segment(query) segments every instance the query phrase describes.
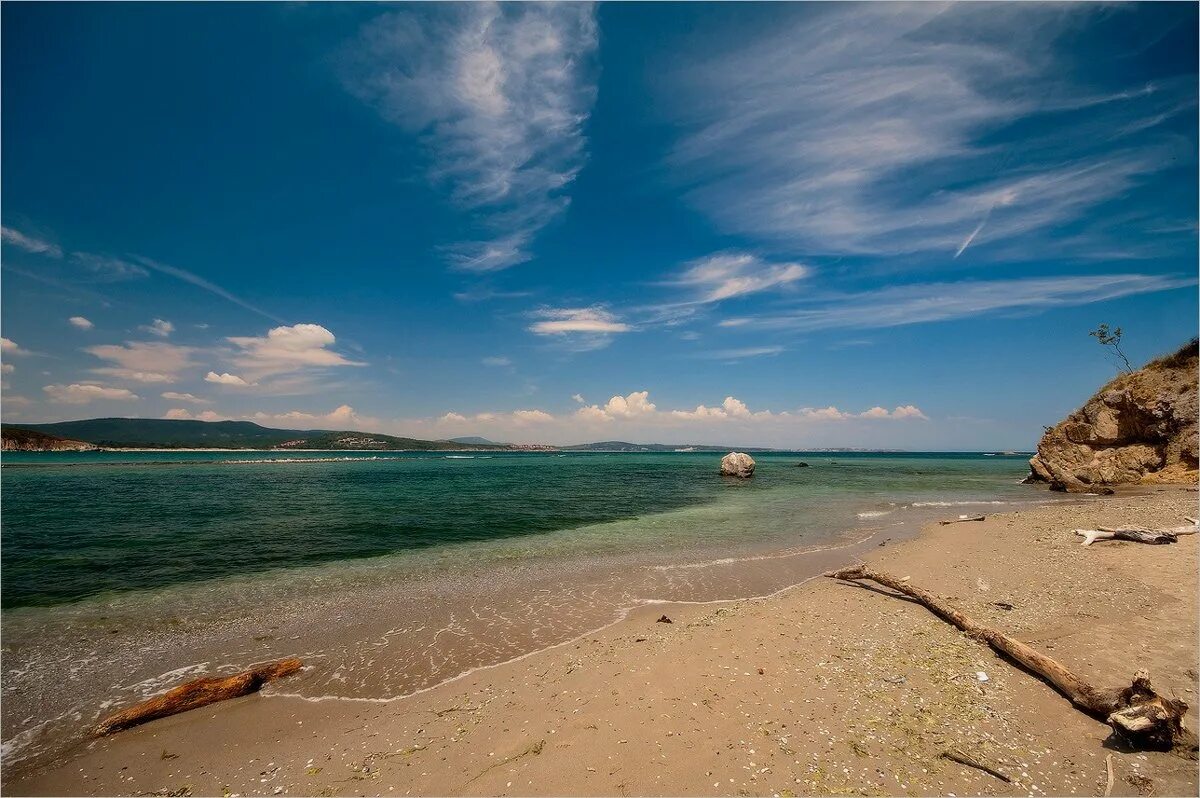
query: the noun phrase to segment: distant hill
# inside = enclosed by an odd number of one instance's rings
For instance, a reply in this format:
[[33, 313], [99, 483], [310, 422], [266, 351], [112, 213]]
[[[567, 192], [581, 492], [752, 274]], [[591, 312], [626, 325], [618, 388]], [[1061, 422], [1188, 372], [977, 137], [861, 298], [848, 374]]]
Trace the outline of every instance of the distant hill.
[[463, 437], [458, 437], [449, 439], [450, 442], [462, 444], [475, 445], [487, 445], [504, 446], [508, 444], [498, 443], [482, 437], [476, 436], [467, 436]]
[[[443, 440], [431, 441], [354, 431], [304, 430], [272, 429], [247, 421], [207, 421], [123, 418], [102, 418], [41, 424], [23, 424], [18, 428], [108, 448], [150, 448], [293, 449], [400, 450], [433, 451], [475, 449], [504, 449], [508, 447], [489, 444], [467, 444]], [[4, 425], [6, 436], [11, 427]]]
[[729, 447], [704, 445], [689, 445], [641, 444], [619, 441], [605, 441], [599, 442], [558, 447], [564, 451], [598, 451], [621, 452], [664, 452], [685, 451], [708, 452], [727, 452], [733, 450]]
[[94, 450], [96, 446], [86, 442], [64, 438], [29, 429], [6, 427], [0, 433], [3, 451], [81, 451]]

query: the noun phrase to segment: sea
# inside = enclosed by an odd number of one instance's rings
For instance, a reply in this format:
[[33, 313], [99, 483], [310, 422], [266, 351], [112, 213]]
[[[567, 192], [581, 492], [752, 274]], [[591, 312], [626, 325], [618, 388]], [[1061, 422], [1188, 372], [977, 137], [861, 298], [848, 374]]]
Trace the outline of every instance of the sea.
[[1040, 488], [1020, 484], [1029, 455], [960, 453], [763, 452], [751, 480], [721, 477], [718, 453], [489, 452], [156, 452], [6, 453], [0, 463], [0, 611], [2, 618], [1, 736], [4, 771], [36, 767], [88, 744], [87, 731], [101, 716], [196, 676], [240, 670], [267, 660], [298, 655], [307, 665], [300, 675], [265, 687], [264, 699], [381, 702], [400, 698], [595, 631], [650, 603], [727, 601], [775, 594], [889, 543], [913, 536], [923, 523], [1062, 500]]

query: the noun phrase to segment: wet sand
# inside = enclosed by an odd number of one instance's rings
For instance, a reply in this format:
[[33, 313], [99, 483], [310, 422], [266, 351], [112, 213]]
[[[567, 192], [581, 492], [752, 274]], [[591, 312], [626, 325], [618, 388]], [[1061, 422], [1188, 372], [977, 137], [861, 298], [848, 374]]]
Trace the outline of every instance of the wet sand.
[[[1167, 754], [1125, 752], [1109, 738], [1109, 727], [1076, 711], [1050, 688], [949, 627], [918, 605], [860, 587], [815, 579], [766, 598], [713, 603], [647, 605], [599, 631], [397, 700], [314, 699], [290, 696], [287, 681], [258, 694], [160, 721], [89, 744], [48, 767], [4, 782], [6, 794], [251, 794], [332, 795], [427, 794], [565, 795], [900, 794], [1101, 795], [1110, 753], [1115, 776], [1114, 794], [1196, 795], [1196, 763]], [[1195, 491], [1167, 489], [994, 515], [986, 521], [927, 527], [918, 539], [871, 549], [867, 561], [949, 598], [960, 608], [1033, 644], [1101, 685], [1125, 684], [1134, 670], [1148, 667], [1159, 690], [1192, 704], [1187, 723], [1196, 729], [1197, 536], [1164, 547], [1111, 541], [1081, 548], [1071, 528], [1101, 524], [1173, 525], [1196, 511]], [[939, 757], [948, 746], [969, 751], [1011, 776], [1012, 784]], [[665, 612], [674, 623], [655, 622]]]

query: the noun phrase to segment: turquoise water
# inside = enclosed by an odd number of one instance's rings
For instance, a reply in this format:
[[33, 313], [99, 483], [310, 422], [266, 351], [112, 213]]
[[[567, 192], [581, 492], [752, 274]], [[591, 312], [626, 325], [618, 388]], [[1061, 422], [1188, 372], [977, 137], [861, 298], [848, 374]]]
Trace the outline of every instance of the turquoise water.
[[0, 682], [4, 765], [24, 768], [62, 759], [101, 715], [199, 674], [234, 671], [267, 660], [299, 655], [307, 666], [283, 688], [267, 687], [264, 700], [395, 700], [466, 673], [561, 643], [619, 620], [638, 607], [663, 602], [705, 602], [769, 595], [908, 535], [932, 518], [1007, 510], [1056, 498], [1019, 482], [1027, 471], [1026, 457], [974, 454], [759, 453], [753, 480], [722, 479], [713, 453], [433, 453], [105, 452], [4, 455], [0, 476], [2, 502], [4, 677]]
[[[801, 523], [806, 510], [820, 517], [823, 503], [865, 503], [876, 499], [967, 498], [1019, 493], [1014, 484], [1026, 471], [1024, 457], [940, 454], [758, 453], [758, 475], [746, 483], [714, 476], [719, 457], [710, 453], [580, 454], [513, 453], [485, 455], [177, 452], [129, 453], [8, 453], [2, 471], [4, 576], [0, 598], [3, 608], [60, 604], [103, 593], [161, 587], [239, 574], [396, 554], [463, 543], [520, 538], [661, 514], [678, 509], [785, 492], [794, 499], [793, 520]], [[720, 546], [740, 542], [716, 529], [693, 529], [691, 540], [657, 538], [622, 542], [637, 548]], [[577, 540], [584, 550], [598, 541]]]

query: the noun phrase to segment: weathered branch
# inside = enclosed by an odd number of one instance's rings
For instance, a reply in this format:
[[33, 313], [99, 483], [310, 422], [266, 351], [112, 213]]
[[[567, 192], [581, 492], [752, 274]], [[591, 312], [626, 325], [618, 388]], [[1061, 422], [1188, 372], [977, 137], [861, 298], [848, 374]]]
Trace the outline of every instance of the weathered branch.
[[1074, 529], [1074, 533], [1085, 538], [1082, 545], [1087, 546], [1099, 540], [1110, 540], [1117, 539], [1150, 544], [1168, 544], [1176, 542], [1179, 536], [1196, 534], [1199, 528], [1195, 519], [1187, 518], [1189, 525], [1157, 529], [1140, 526], [1120, 527], [1108, 527], [1102, 526], [1095, 529]]
[[827, 577], [845, 580], [866, 579], [877, 583], [917, 601], [939, 617], [999, 652], [1047, 681], [1078, 708], [1109, 723], [1114, 729], [1138, 748], [1195, 752], [1197, 743], [1196, 736], [1182, 726], [1182, 718], [1188, 706], [1181, 701], [1160, 696], [1153, 690], [1147, 672], [1138, 670], [1128, 688], [1096, 688], [1058, 662], [1027, 645], [994, 629], [979, 623], [954, 608], [930, 592], [905, 581], [863, 565], [858, 566], [826, 573]]
[[98, 736], [106, 735], [150, 721], [198, 708], [216, 702], [249, 694], [258, 691], [266, 682], [292, 674], [302, 667], [302, 660], [291, 658], [264, 665], [226, 677], [205, 677], [188, 682], [165, 693], [147, 700], [108, 716], [97, 725], [93, 733]]
[[941, 520], [937, 523], [941, 525], [946, 525], [963, 522], [983, 521], [987, 520], [985, 515], [978, 515], [976, 516], [962, 516], [956, 519]]

